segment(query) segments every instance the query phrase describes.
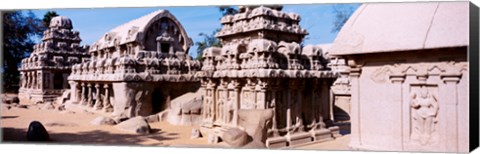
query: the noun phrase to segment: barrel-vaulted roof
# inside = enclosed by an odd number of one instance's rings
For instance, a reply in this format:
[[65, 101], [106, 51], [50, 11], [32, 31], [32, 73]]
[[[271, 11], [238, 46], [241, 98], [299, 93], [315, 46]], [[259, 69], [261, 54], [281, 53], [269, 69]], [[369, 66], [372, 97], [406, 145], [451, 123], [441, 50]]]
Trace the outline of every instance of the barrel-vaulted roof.
[[366, 3], [359, 7], [343, 26], [329, 51], [333, 55], [342, 55], [372, 53], [415, 50], [452, 47], [468, 46], [469, 42], [469, 2], [425, 2], [423, 3]]

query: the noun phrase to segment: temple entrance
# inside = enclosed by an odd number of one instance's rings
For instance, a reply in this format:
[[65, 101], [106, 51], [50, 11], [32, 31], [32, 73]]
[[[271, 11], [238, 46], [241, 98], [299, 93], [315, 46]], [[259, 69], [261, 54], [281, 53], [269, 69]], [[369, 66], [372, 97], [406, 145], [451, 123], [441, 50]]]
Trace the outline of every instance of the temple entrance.
[[152, 94], [152, 114], [155, 114], [160, 112], [164, 110], [165, 110], [167, 105], [165, 105], [166, 99], [166, 98], [163, 94], [161, 89], [159, 88], [155, 88]]
[[55, 73], [54, 76], [53, 80], [54, 88], [55, 89], [63, 89], [64, 85], [63, 87], [64, 79], [61, 73]]

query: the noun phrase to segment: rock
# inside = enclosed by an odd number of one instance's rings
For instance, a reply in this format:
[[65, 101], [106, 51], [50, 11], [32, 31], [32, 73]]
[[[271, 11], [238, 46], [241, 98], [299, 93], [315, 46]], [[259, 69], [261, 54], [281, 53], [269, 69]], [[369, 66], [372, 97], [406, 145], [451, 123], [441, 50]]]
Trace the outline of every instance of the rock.
[[152, 115], [145, 117], [145, 120], [149, 123], [159, 122], [159, 115], [157, 114], [153, 114], [155, 115]]
[[165, 121], [167, 118], [169, 111], [169, 109], [167, 109], [159, 113], [158, 114], [159, 121]]
[[49, 102], [47, 104], [46, 102], [42, 108], [42, 110], [51, 110], [55, 109], [55, 105], [54, 107], [53, 103]]
[[20, 101], [18, 97], [14, 97], [13, 96], [12, 101], [11, 103], [18, 104], [19, 104]]
[[2, 99], [2, 103], [7, 104], [11, 104], [11, 100], [7, 98], [6, 99]]
[[37, 105], [40, 104], [44, 104], [44, 102], [42, 101], [38, 101], [33, 104]]
[[218, 143], [219, 141], [219, 137], [213, 134], [208, 134], [208, 136], [207, 140], [208, 144]]
[[58, 112], [59, 111], [63, 111], [66, 110], [65, 105], [61, 105], [57, 107]]
[[239, 125], [244, 128], [245, 128], [245, 132], [252, 138], [252, 142], [258, 142], [256, 143], [252, 143], [248, 146], [258, 146], [265, 147], [265, 143], [267, 138], [267, 123], [271, 122], [271, 120], [273, 116], [273, 110], [269, 109], [261, 110], [262, 109], [249, 110], [241, 109], [238, 113], [239, 121]]
[[50, 139], [49, 135], [47, 131], [43, 125], [40, 122], [36, 121], [32, 121], [29, 126], [28, 129], [27, 136], [27, 140], [30, 141], [49, 141]]
[[203, 104], [203, 90], [199, 90], [196, 92], [190, 92], [182, 95], [174, 99], [170, 102], [170, 106], [169, 111], [167, 117], [168, 122], [173, 125], [189, 125], [189, 126], [202, 124], [201, 123], [202, 119], [201, 116], [201, 111]]
[[224, 141], [231, 146], [235, 148], [241, 147], [247, 144], [248, 142], [248, 134], [244, 131], [237, 128], [230, 128], [225, 131], [222, 136], [222, 140]]
[[19, 105], [16, 107], [21, 108], [28, 109], [28, 105]]
[[113, 118], [104, 117], [100, 116], [101, 117], [98, 117], [91, 121], [90, 124], [95, 125], [114, 125], [116, 124], [115, 120], [111, 119]]
[[202, 136], [202, 135], [199, 129], [194, 129], [196, 128], [192, 129], [191, 139], [201, 138]]
[[140, 134], [149, 134], [150, 132], [150, 127], [146, 120], [142, 117], [140, 116], [136, 116], [138, 117], [131, 118], [118, 124], [115, 126], [117, 129], [133, 133]]

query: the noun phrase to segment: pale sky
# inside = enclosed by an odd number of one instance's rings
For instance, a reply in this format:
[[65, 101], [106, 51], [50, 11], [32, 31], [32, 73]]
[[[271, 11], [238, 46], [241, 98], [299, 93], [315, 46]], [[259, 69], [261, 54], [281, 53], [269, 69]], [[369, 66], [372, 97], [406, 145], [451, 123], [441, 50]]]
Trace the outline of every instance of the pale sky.
[[[91, 45], [96, 41], [104, 34], [110, 30], [124, 23], [160, 9], [165, 9], [170, 11], [180, 22], [194, 42], [203, 40], [198, 34], [201, 33], [211, 34], [216, 29], [221, 27], [219, 20], [221, 17], [221, 13], [217, 7], [213, 6], [189, 6], [187, 7], [156, 7], [134, 8], [104, 8], [82, 9], [52, 9], [60, 15], [69, 17], [73, 23], [74, 30], [80, 31], [80, 35], [83, 45]], [[333, 12], [333, 4], [300, 4], [298, 5], [284, 5], [283, 11], [298, 13], [301, 17], [301, 21], [300, 25], [307, 30], [309, 33], [303, 44], [317, 44], [332, 43], [337, 34], [331, 32], [335, 15]], [[31, 10], [40, 20], [46, 12], [51, 10]], [[189, 52], [192, 57], [196, 57], [196, 52], [197, 46], [192, 46]], [[347, 5], [356, 9], [361, 4], [338, 4], [341, 5]]]

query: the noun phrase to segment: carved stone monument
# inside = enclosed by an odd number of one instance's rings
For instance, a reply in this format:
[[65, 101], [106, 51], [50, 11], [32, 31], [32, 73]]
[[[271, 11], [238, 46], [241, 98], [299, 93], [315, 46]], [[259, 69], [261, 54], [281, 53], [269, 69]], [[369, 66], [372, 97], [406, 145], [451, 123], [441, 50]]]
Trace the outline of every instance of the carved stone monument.
[[194, 77], [195, 72], [201, 68], [201, 63], [187, 54], [192, 42], [179, 22], [168, 10], [159, 10], [119, 26], [108, 32], [92, 45], [89, 51], [92, 57], [91, 61], [78, 64], [73, 66], [71, 75], [68, 79], [70, 84], [72, 96], [68, 106], [84, 108], [94, 111], [111, 113], [112, 117], [125, 117], [146, 116], [163, 111], [168, 108], [171, 100], [187, 92], [195, 92], [200, 86], [199, 79]]
[[300, 18], [298, 14], [282, 12], [282, 7], [250, 6], [239, 6], [240, 12], [234, 15], [227, 15], [221, 18], [222, 28], [216, 35], [222, 43], [222, 48], [214, 47], [205, 49], [203, 53], [203, 63], [202, 70], [196, 73], [201, 82], [201, 87], [204, 92], [203, 115], [202, 131], [210, 136], [221, 137], [225, 130], [234, 127], [244, 129], [239, 124], [239, 110], [273, 110], [274, 114], [272, 118], [265, 121], [265, 125], [268, 129], [265, 134], [267, 138], [264, 144], [268, 147], [280, 147], [293, 146], [314, 141], [321, 141], [332, 139], [333, 132], [337, 130], [333, 128], [328, 129], [331, 117], [329, 104], [330, 90], [331, 85], [338, 74], [327, 67], [328, 59], [322, 51], [321, 47], [314, 45], [308, 45], [302, 48], [301, 43], [307, 31], [299, 26]]
[[350, 146], [355, 149], [405, 151], [456, 152], [469, 152], [469, 74], [467, 57], [469, 42], [469, 2], [429, 2], [427, 3], [380, 3], [364, 4], [354, 13], [341, 30], [330, 50], [330, 54], [348, 60], [351, 98], [351, 137]]
[[33, 51], [29, 57], [22, 60], [22, 64], [19, 69], [20, 73], [20, 81], [19, 98], [22, 103], [35, 103], [39, 101], [52, 101], [63, 93], [64, 90], [70, 88], [66, 78], [70, 75], [72, 65], [79, 63], [83, 61], [88, 61], [90, 56], [87, 52], [89, 46], [80, 46], [81, 39], [78, 31], [73, 31], [72, 23], [70, 19], [63, 16], [58, 16], [51, 19], [49, 27], [44, 33], [41, 43], [34, 45]]

